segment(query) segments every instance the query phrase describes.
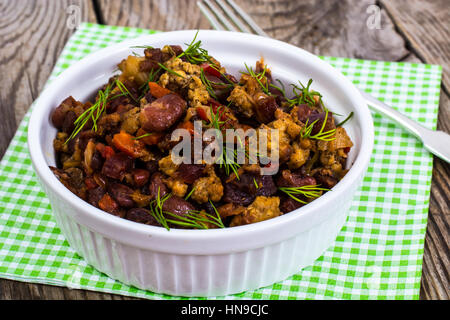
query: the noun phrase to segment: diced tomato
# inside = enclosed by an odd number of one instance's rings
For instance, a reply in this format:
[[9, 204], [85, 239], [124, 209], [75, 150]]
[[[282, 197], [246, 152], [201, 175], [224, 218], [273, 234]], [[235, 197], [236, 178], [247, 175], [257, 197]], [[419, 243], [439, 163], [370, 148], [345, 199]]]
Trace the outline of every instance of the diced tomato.
[[114, 149], [109, 146], [105, 146], [105, 145], [101, 143], [97, 143], [96, 148], [101, 154], [103, 158], [107, 159], [111, 157], [111, 156], [115, 154], [115, 153]]
[[149, 135], [146, 135], [149, 133], [147, 132], [141, 128], [137, 130], [136, 136], [138, 137], [142, 137], [138, 140], [148, 145], [155, 145], [159, 143], [163, 138], [164, 137], [164, 133], [158, 133], [154, 132]]
[[154, 82], [149, 82], [149, 88], [151, 95], [157, 98], [160, 98], [168, 94], [172, 93], [172, 91], [161, 86], [158, 83]]
[[211, 75], [215, 76], [216, 77], [221, 78], [222, 75], [221, 74], [217, 69], [213, 67], [208, 63], [202, 63], [200, 66], [203, 70]]
[[86, 178], [85, 179], [85, 184], [87, 189], [90, 190], [96, 188], [98, 186], [94, 179], [92, 177], [88, 177]]
[[100, 200], [98, 203], [99, 207], [103, 210], [110, 213], [114, 213], [119, 207], [119, 206], [115, 200], [107, 193], [100, 199]]
[[135, 158], [139, 157], [142, 153], [143, 146], [141, 141], [137, 140], [131, 135], [123, 131], [119, 133], [114, 135], [112, 141], [112, 142], [116, 148], [122, 151], [128, 155]]
[[205, 121], [209, 121], [209, 119], [205, 110], [201, 107], [197, 107], [196, 110], [197, 114], [201, 119]]

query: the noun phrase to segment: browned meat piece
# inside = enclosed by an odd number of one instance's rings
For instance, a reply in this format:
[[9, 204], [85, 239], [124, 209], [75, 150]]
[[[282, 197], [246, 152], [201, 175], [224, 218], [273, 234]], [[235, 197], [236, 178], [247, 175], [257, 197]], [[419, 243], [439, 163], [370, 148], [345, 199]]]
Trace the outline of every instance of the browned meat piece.
[[156, 100], [144, 107], [140, 114], [140, 119], [143, 129], [150, 132], [162, 132], [176, 123], [182, 116], [186, 108], [186, 102], [176, 94], [168, 94]]
[[316, 180], [312, 177], [308, 176], [302, 176], [298, 174], [294, 173], [293, 173], [289, 170], [284, 170], [281, 172], [281, 176], [278, 177], [277, 182], [278, 187], [301, 187], [307, 185], [315, 185], [317, 184]]
[[254, 97], [256, 118], [260, 123], [269, 123], [275, 119], [275, 112], [278, 107], [275, 97], [266, 95], [262, 92]]
[[131, 196], [134, 190], [125, 185], [118, 183], [110, 183], [107, 188], [108, 192], [116, 201], [121, 207], [130, 208], [134, 206], [135, 204]]
[[152, 198], [153, 199], [157, 198], [159, 191], [159, 196], [162, 197], [168, 193], [168, 189], [163, 180], [164, 179], [162, 174], [158, 172], [155, 172], [150, 179], [149, 192]]
[[[181, 216], [182, 217], [189, 213], [191, 211], [195, 210], [195, 208], [191, 203], [187, 201], [182, 198], [172, 195], [163, 203], [162, 209], [171, 213], [177, 216]], [[171, 219], [176, 219], [176, 217], [171, 217]]]
[[126, 172], [132, 169], [133, 163], [133, 158], [129, 157], [124, 153], [117, 153], [106, 159], [103, 165], [102, 169], [102, 173], [108, 177], [115, 179], [121, 180]]
[[178, 168], [176, 174], [176, 176], [186, 183], [191, 184], [201, 177], [204, 176], [205, 166], [206, 165], [200, 164], [186, 164], [182, 163]]
[[149, 210], [144, 208], [133, 208], [128, 210], [125, 216], [126, 219], [132, 221], [149, 225], [159, 226], [159, 224], [153, 216], [151, 215]]

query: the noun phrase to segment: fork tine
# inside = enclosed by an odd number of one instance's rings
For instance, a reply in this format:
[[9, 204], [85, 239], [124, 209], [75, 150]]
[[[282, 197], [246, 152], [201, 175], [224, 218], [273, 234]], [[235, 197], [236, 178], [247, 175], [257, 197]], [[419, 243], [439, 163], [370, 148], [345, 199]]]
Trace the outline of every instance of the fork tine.
[[204, 4], [206, 4], [212, 12], [216, 15], [219, 20], [228, 30], [235, 31], [237, 32], [238, 30], [230, 23], [226, 17], [219, 12], [220, 10], [208, 0], [203, 0]]
[[219, 30], [225, 30], [216, 19], [214, 15], [215, 14], [210, 13], [210, 11], [205, 7], [201, 1], [197, 1], [197, 5], [201, 11], [208, 20], [214, 29]]
[[241, 8], [232, 0], [226, 0], [227, 3], [241, 16], [244, 21], [248, 23], [257, 34], [262, 36], [269, 37], [256, 23], [249, 15], [245, 13], [245, 11]]
[[247, 33], [252, 33], [239, 19], [224, 3], [222, 0], [215, 0], [215, 1], [222, 9], [228, 16], [235, 25], [237, 25], [240, 30], [241, 31]]

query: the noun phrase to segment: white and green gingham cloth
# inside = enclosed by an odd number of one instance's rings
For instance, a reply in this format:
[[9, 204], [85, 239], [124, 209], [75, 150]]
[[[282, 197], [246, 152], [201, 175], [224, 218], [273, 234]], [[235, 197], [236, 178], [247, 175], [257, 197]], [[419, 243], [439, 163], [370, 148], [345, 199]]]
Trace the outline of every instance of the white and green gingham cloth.
[[[388, 120], [374, 113], [375, 145], [368, 171], [360, 188], [354, 198], [348, 219], [333, 245], [311, 266], [305, 268], [286, 280], [265, 288], [224, 297], [213, 297], [221, 299], [419, 299], [419, 293], [432, 171], [432, 157], [417, 140]], [[71, 249], [55, 222], [49, 202], [38, 182], [32, 168], [27, 146], [27, 126], [31, 112], [27, 112], [0, 164], [0, 277], [22, 281], [40, 283], [155, 299], [175, 299], [179, 298], [142, 290], [122, 284], [95, 270]], [[440, 66], [408, 63], [368, 61], [344, 58], [321, 57], [340, 70], [356, 85], [430, 129], [435, 129], [436, 125], [442, 68]], [[119, 41], [155, 32], [149, 30], [82, 23], [69, 40], [57, 62], [49, 82], [73, 63], [90, 53]]]

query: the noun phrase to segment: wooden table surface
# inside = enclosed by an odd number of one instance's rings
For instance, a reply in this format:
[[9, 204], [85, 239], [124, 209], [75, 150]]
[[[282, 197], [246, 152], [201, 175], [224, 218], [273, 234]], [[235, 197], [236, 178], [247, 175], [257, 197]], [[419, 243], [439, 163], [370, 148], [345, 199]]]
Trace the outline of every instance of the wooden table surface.
[[[438, 64], [443, 67], [443, 73], [438, 120], [438, 129], [450, 132], [450, 35], [449, 30], [450, 12], [447, 0], [324, 0], [235, 0], [270, 36], [301, 47], [315, 54], [344, 57], [390, 61], [401, 61]], [[0, 114], [3, 121], [0, 127], [0, 157], [3, 155], [21, 120], [32, 102], [37, 98], [49, 76], [59, 55], [69, 37], [75, 30], [70, 27], [74, 19], [73, 13], [79, 14], [82, 21], [113, 25], [149, 28], [166, 31], [182, 29], [211, 29], [208, 21], [202, 16], [193, 0], [154, 0], [150, 1], [128, 0], [62, 0], [58, 1], [42, 0], [0, 0], [0, 73], [2, 77], [0, 84]], [[450, 299], [450, 270], [449, 230], [450, 220], [449, 197], [450, 165], [435, 158], [434, 164], [428, 222], [425, 243], [420, 295], [420, 299]], [[0, 279], [0, 299], [132, 299], [122, 296]]]

